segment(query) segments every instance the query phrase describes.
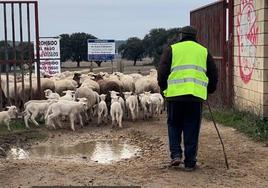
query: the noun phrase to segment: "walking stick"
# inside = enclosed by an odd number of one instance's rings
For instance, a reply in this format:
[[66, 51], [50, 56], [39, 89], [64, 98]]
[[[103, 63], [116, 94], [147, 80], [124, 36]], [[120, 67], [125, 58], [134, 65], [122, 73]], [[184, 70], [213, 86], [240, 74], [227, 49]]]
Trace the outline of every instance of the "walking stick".
[[229, 168], [229, 166], [227, 156], [225, 150], [224, 144], [222, 140], [221, 136], [215, 121], [211, 110], [210, 105], [208, 101], [206, 101], [206, 102], [208, 106], [209, 110], [213, 123], [216, 130], [222, 146], [224, 156], [225, 160], [225, 163], [228, 170]]

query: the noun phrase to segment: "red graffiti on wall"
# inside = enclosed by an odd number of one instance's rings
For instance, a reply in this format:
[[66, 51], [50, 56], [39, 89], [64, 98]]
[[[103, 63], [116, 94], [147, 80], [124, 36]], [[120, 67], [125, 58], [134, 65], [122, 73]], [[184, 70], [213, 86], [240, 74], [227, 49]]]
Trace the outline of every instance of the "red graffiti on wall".
[[256, 14], [253, 0], [241, 0], [240, 10], [238, 15], [237, 18], [237, 24], [236, 29], [237, 27], [238, 49], [238, 60], [239, 64], [240, 76], [244, 83], [247, 84], [251, 79], [255, 65], [258, 40], [258, 33], [259, 27], [257, 26], [256, 19]]

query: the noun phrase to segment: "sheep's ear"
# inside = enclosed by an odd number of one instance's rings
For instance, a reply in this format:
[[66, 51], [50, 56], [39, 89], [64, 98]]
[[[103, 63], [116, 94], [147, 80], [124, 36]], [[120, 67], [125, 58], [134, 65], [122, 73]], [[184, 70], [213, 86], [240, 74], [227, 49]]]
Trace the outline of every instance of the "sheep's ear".
[[11, 108], [11, 106], [7, 106], [4, 108], [9, 109]]
[[63, 91], [61, 92], [66, 94], [67, 92], [68, 91]]

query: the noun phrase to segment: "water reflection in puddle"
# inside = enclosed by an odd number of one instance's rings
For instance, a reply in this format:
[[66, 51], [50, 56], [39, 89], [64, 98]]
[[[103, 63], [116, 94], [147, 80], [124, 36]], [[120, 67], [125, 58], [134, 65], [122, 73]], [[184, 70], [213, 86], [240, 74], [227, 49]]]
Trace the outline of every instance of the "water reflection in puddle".
[[63, 145], [44, 145], [34, 146], [29, 150], [24, 150], [20, 148], [13, 148], [8, 152], [7, 159], [64, 159], [77, 160], [85, 160], [85, 159], [98, 162], [98, 163], [107, 164], [124, 159], [130, 158], [138, 154], [140, 150], [137, 146], [130, 145], [125, 142], [121, 142], [117, 140], [103, 140], [101, 141], [93, 141], [84, 143], [80, 143], [76, 145], [71, 146]]

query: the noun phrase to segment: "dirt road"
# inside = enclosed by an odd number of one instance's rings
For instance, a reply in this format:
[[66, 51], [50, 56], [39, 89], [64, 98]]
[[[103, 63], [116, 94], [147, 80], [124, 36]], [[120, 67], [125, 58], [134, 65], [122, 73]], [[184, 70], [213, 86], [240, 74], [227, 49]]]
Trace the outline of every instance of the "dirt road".
[[79, 129], [75, 132], [70, 132], [69, 127], [65, 130], [42, 130], [49, 133], [49, 138], [44, 142], [57, 144], [61, 143], [68, 144], [75, 142], [83, 142], [91, 140], [117, 138], [122, 140], [127, 139], [132, 143], [142, 148], [141, 155], [130, 159], [106, 165], [86, 161], [50, 160], [10, 160], [0, 159], [0, 187], [5, 188], [30, 187], [34, 185], [135, 185], [139, 185], [143, 187], [241, 187], [268, 187], [268, 147], [261, 143], [256, 143], [231, 128], [219, 126], [225, 142], [230, 165], [230, 170], [226, 170], [220, 145], [215, 131], [211, 122], [203, 121], [200, 139], [199, 153], [198, 157], [199, 161], [199, 168], [194, 172], [185, 172], [181, 169], [172, 169], [167, 167], [169, 160], [166, 123], [166, 119], [164, 114], [158, 122], [157, 120], [146, 122], [142, 121], [134, 122], [124, 122], [122, 130], [113, 131], [110, 126], [98, 127], [92, 125], [83, 129]]

